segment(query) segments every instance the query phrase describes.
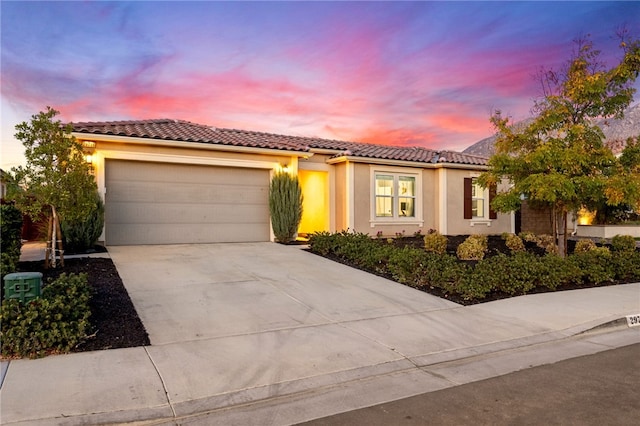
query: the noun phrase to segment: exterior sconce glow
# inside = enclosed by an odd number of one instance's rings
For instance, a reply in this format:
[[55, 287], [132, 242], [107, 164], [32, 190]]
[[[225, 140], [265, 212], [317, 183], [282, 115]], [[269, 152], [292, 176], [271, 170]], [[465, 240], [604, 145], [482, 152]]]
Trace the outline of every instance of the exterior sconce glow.
[[84, 157], [86, 162], [91, 168], [91, 173], [93, 173], [93, 165], [94, 155], [96, 144], [94, 141], [83, 141], [82, 144], [84, 153]]
[[578, 212], [578, 224], [581, 225], [591, 225], [593, 222], [595, 218], [596, 214], [596, 212], [592, 212], [584, 208], [581, 208]]
[[289, 173], [289, 165], [287, 164], [282, 164], [282, 162], [279, 166], [279, 167], [282, 172]]

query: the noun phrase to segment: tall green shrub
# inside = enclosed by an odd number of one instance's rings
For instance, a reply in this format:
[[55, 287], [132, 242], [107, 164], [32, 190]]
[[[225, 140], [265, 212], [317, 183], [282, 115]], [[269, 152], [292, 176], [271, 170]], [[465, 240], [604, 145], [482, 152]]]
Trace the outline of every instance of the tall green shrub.
[[2, 204], [0, 208], [0, 278], [7, 274], [15, 272], [20, 258], [21, 246], [22, 213], [14, 206], [10, 204]]
[[82, 218], [71, 221], [63, 220], [61, 224], [64, 241], [64, 246], [67, 251], [76, 252], [82, 252], [93, 247], [101, 235], [104, 224], [104, 204], [97, 190], [94, 196], [94, 206], [85, 218]]
[[288, 243], [294, 239], [302, 216], [303, 208], [303, 197], [301, 187], [297, 177], [284, 172], [277, 172], [271, 180], [269, 196], [269, 206], [273, 231], [277, 241], [283, 243]]

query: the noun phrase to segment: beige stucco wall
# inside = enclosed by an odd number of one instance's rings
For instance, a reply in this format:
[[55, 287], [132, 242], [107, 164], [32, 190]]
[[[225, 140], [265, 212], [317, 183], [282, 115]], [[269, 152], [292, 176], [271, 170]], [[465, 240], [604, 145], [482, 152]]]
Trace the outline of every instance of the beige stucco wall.
[[[265, 161], [287, 165], [291, 165], [292, 161], [290, 156], [286, 155], [269, 155], [253, 153], [222, 151], [207, 149], [195, 149], [190, 147], [186, 148], [138, 144], [127, 144], [119, 142], [97, 141], [95, 150], [98, 157], [103, 153], [126, 153], [148, 155], [150, 160], [157, 156], [177, 157], [192, 156], [209, 159], [213, 159], [234, 160], [239, 159], [258, 162]], [[206, 144], [201, 145], [206, 146]]]
[[348, 186], [347, 183], [346, 163], [341, 163], [334, 166], [335, 176], [335, 181], [333, 205], [335, 206], [335, 231], [340, 231], [345, 230], [349, 227], [347, 219], [347, 195], [346, 190]]
[[[437, 184], [434, 180], [435, 170], [418, 168], [378, 165], [372, 165], [365, 163], [354, 163], [354, 192], [353, 213], [354, 227], [356, 231], [375, 236], [379, 231], [385, 236], [393, 236], [397, 233], [403, 233], [407, 235], [412, 235], [420, 230], [424, 235], [428, 230], [436, 227], [436, 218], [437, 200], [435, 191]], [[421, 210], [418, 214], [416, 220], [409, 219], [399, 223], [385, 223], [372, 217], [373, 203], [373, 188], [372, 171], [386, 171], [392, 173], [398, 173], [421, 174], [420, 187], [420, 195], [418, 199], [422, 201]]]
[[[513, 220], [513, 214], [499, 214], [496, 220], [490, 220], [487, 215], [484, 219], [464, 219], [464, 193], [463, 188], [464, 182], [464, 178], [477, 177], [480, 172], [462, 169], [446, 169], [444, 179], [446, 179], [446, 192], [445, 196], [446, 202], [446, 230], [440, 229], [440, 232], [450, 235], [491, 234], [500, 234], [504, 232], [513, 232], [512, 224]], [[498, 192], [505, 186], [499, 184]], [[488, 201], [488, 194], [486, 198]]]

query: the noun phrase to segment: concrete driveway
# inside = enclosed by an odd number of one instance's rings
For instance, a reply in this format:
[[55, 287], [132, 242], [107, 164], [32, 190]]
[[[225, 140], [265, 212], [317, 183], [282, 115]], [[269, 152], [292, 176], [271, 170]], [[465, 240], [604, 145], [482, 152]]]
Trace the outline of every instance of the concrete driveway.
[[575, 336], [594, 326], [638, 312], [640, 283], [556, 293], [537, 294], [464, 307], [302, 251], [299, 247], [258, 243], [238, 244], [110, 247], [109, 251], [151, 339], [152, 346], [70, 354], [34, 360], [14, 360], [1, 366], [6, 375], [0, 387], [1, 424], [115, 424], [147, 420], [154, 424], [287, 425], [504, 374], [533, 366], [640, 342], [638, 328]]
[[110, 247], [109, 251], [137, 310], [149, 334], [152, 345], [183, 342], [339, 323], [343, 322], [426, 312], [458, 307], [459, 305], [354, 269], [303, 251], [298, 246], [284, 246], [270, 243], [144, 246], [126, 246]]

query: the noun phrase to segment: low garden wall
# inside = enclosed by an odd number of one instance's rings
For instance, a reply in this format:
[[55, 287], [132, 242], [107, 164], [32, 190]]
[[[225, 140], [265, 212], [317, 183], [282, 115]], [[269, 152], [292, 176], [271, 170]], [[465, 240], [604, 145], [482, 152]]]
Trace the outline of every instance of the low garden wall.
[[635, 238], [640, 238], [640, 225], [578, 225], [577, 230], [577, 236], [580, 237], [603, 238], [609, 239], [617, 235], [629, 235]]

